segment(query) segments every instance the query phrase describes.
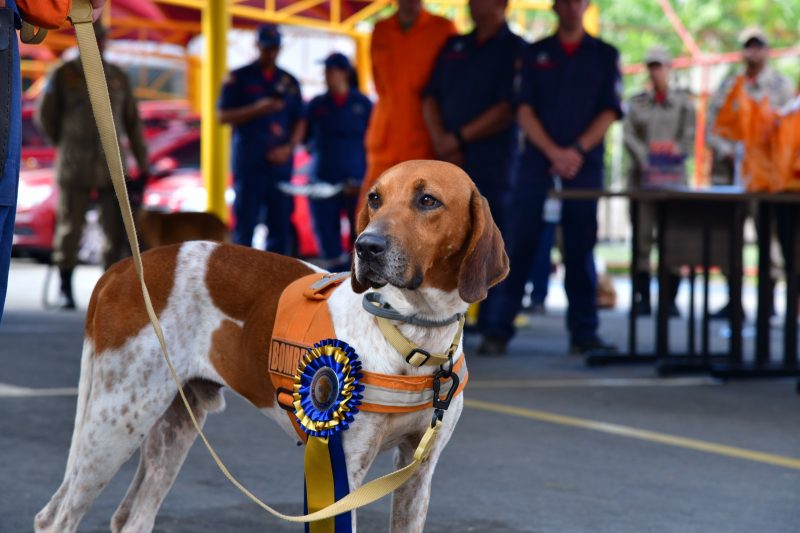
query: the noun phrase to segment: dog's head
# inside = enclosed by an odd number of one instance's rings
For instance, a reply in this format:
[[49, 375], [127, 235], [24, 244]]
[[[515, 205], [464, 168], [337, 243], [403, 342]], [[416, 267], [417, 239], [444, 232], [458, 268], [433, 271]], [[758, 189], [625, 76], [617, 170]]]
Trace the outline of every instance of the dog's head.
[[501, 235], [492, 218], [488, 204], [466, 173], [456, 166], [445, 162], [420, 160], [401, 163], [386, 171], [367, 194], [365, 205], [358, 216], [352, 282], [354, 291], [363, 292], [369, 287], [377, 288], [388, 284], [403, 289], [436, 288], [446, 292], [457, 290], [462, 300], [471, 303], [485, 298], [489, 288], [503, 280], [508, 272], [508, 260]]

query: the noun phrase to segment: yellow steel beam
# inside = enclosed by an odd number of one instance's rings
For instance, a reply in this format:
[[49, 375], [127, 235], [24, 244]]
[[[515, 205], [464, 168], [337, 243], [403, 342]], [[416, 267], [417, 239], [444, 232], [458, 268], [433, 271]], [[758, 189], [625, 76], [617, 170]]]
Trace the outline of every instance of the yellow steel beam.
[[375, 0], [364, 7], [360, 10], [349, 17], [342, 22], [342, 25], [346, 27], [354, 28], [356, 24], [374, 15], [391, 4], [391, 0]]
[[194, 22], [185, 22], [169, 20], [162, 21], [158, 21], [131, 16], [125, 16], [121, 17], [115, 17], [110, 25], [112, 30], [116, 33], [119, 28], [132, 29], [139, 29], [162, 30], [166, 32], [175, 32], [196, 34], [201, 32], [201, 24]]
[[371, 34], [360, 33], [354, 36], [356, 47], [356, 52], [355, 67], [358, 74], [359, 88], [363, 93], [368, 93], [370, 89], [370, 83], [372, 71], [370, 48]]
[[216, 103], [221, 90], [223, 80], [227, 73], [226, 57], [227, 53], [227, 34], [230, 24], [227, 1], [209, 1], [202, 11], [202, 29], [204, 37], [204, 60], [201, 75], [202, 84], [201, 93], [201, 164], [203, 180], [207, 193], [207, 211], [217, 215], [223, 222], [229, 218], [224, 198], [229, 166], [228, 153], [228, 131], [216, 120]]
[[229, 11], [232, 16], [244, 18], [258, 22], [266, 22], [286, 24], [318, 29], [325, 31], [346, 35], [353, 35], [354, 31], [345, 24], [331, 24], [330, 21], [299, 16], [281, 16], [267, 11], [260, 8], [245, 6], [232, 6]]
[[300, 0], [289, 5], [283, 9], [275, 10], [275, 15], [281, 20], [285, 17], [287, 17], [301, 13], [322, 3], [326, 0]]
[[[184, 7], [198, 10], [202, 11], [206, 6], [207, 4], [211, 4], [226, 3], [226, 2], [218, 0], [155, 0], [156, 3], [171, 5], [179, 7]], [[217, 7], [215, 6], [208, 6], [211, 7]]]

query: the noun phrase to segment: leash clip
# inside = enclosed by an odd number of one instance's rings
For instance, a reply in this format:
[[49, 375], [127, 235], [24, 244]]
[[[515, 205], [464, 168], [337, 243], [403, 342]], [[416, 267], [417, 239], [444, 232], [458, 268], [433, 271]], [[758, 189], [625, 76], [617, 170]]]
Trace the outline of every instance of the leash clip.
[[[452, 371], [453, 367], [452, 354], [449, 357], [449, 368], [445, 369], [443, 364], [433, 377], [433, 398], [432, 405], [434, 409], [434, 413], [432, 419], [432, 427], [436, 425], [437, 421], [441, 422], [443, 417], [444, 411], [447, 410], [454, 395], [459, 386], [460, 381], [458, 375]], [[441, 382], [442, 378], [451, 380], [451, 386], [443, 400], [440, 396]]]

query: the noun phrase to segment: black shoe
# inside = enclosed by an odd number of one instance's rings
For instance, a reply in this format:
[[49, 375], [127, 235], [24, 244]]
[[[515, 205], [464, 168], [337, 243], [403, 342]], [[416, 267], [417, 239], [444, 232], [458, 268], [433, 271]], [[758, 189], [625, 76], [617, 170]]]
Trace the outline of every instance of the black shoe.
[[76, 309], [76, 305], [74, 300], [71, 295], [63, 292], [60, 292], [59, 296], [56, 303], [56, 308], [64, 310], [72, 310]]
[[528, 313], [532, 315], [545, 315], [546, 313], [545, 307], [543, 302], [534, 302], [529, 306]]
[[[709, 320], [729, 320], [731, 317], [731, 310], [730, 301], [721, 308], [714, 312], [709, 313]], [[746, 319], [746, 315], [742, 314], [742, 320], [745, 321]]]
[[634, 308], [638, 316], [649, 316], [652, 314], [650, 293], [650, 274], [647, 272], [637, 272], [634, 277], [633, 282], [633, 296]]
[[72, 279], [73, 269], [60, 269], [59, 273], [60, 275], [60, 287], [59, 296], [56, 305], [57, 308], [67, 310], [72, 310], [77, 308], [73, 297], [72, 286]]
[[477, 350], [478, 355], [491, 356], [497, 356], [506, 354], [508, 341], [502, 338], [490, 336], [484, 336]]
[[709, 319], [716, 320], [725, 320], [729, 318], [730, 314], [730, 303], [726, 303], [724, 306], [717, 310], [709, 313]]
[[617, 353], [617, 348], [615, 345], [605, 342], [602, 338], [596, 337], [593, 339], [572, 344], [570, 348], [570, 354], [575, 355], [580, 355], [584, 356], [591, 355], [613, 355]]
[[670, 306], [668, 316], [671, 318], [679, 318], [681, 315], [680, 311], [676, 304], [673, 302]]
[[651, 316], [652, 312], [651, 306], [649, 302], [641, 301], [636, 301], [634, 304], [635, 311], [637, 316]]

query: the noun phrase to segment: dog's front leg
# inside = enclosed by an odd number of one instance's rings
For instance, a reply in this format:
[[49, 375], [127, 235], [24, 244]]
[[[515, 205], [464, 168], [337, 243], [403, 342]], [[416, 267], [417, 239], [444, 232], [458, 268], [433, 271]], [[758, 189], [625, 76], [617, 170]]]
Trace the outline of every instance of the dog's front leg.
[[[391, 533], [421, 533], [424, 527], [431, 493], [431, 480], [440, 455], [450, 438], [463, 408], [463, 395], [459, 395], [452, 403], [445, 416], [436, 442], [427, 460], [421, 464], [413, 476], [394, 492], [392, 500], [391, 513]], [[420, 440], [420, 435], [405, 440], [398, 446], [395, 456], [395, 468], [399, 469], [411, 463], [416, 449]]]
[[[365, 477], [375, 458], [380, 451], [386, 427], [384, 415], [366, 412], [362, 412], [358, 414], [357, 423], [352, 425], [343, 435], [343, 446], [346, 460], [349, 486], [351, 493], [361, 486]], [[356, 511], [352, 511], [352, 531], [355, 533], [357, 528]]]

